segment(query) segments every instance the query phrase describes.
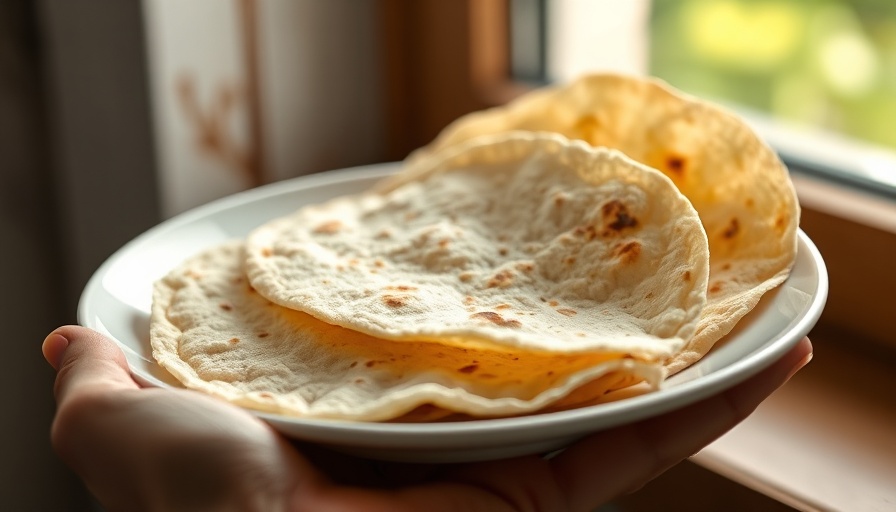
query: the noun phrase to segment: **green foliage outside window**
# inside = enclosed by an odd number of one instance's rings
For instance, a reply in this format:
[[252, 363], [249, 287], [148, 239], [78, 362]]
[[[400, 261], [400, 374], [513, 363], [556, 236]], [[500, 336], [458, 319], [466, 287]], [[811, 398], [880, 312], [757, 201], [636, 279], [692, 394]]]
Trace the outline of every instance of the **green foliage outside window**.
[[896, 0], [653, 0], [651, 17], [651, 73], [680, 88], [702, 96], [726, 100], [771, 113], [777, 117], [835, 130], [859, 138], [896, 148]]

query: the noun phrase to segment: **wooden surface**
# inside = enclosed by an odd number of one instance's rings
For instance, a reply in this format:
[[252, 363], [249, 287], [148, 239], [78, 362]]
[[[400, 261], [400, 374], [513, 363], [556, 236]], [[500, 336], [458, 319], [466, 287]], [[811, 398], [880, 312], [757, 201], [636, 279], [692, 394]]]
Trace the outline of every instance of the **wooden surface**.
[[812, 362], [762, 405], [749, 419], [692, 458], [694, 462], [734, 481], [801, 510], [872, 511], [896, 510], [896, 362], [892, 353], [868, 346], [842, 332], [824, 331], [814, 333], [815, 356]]

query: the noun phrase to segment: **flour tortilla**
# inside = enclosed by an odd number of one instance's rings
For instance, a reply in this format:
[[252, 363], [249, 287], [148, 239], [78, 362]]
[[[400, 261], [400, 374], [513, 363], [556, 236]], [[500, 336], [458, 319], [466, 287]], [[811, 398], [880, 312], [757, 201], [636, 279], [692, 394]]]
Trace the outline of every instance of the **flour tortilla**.
[[186, 386], [252, 409], [294, 416], [373, 421], [431, 421], [452, 412], [481, 418], [531, 413], [552, 405], [559, 408], [589, 397], [593, 400], [616, 388], [643, 381], [655, 389], [665, 374], [661, 366], [620, 358], [620, 354], [604, 353], [570, 355], [509, 350], [491, 351], [412, 341], [390, 342], [322, 322], [309, 315], [275, 305], [253, 290], [243, 272], [244, 242], [234, 241], [209, 249], [190, 259], [155, 284], [151, 320], [151, 342], [155, 359]]
[[597, 146], [614, 148], [666, 174], [697, 209], [708, 234], [711, 267], [707, 303], [695, 334], [682, 351], [667, 363], [673, 373], [700, 359], [755, 306], [763, 294], [785, 281], [795, 260], [800, 209], [788, 172], [776, 155], [741, 118], [715, 105], [679, 92], [657, 80], [611, 74], [595, 74], [561, 85], [540, 89], [525, 95], [507, 105], [466, 115], [445, 128], [433, 142], [410, 156], [403, 172], [380, 187], [384, 192], [413, 180], [427, 167], [418, 163], [439, 150], [480, 136], [516, 130], [553, 132]]
[[476, 140], [428, 160], [417, 179], [386, 194], [370, 193], [340, 198], [321, 205], [310, 206], [259, 227], [248, 236], [246, 274], [259, 293], [277, 304], [310, 314], [323, 321], [385, 339], [433, 341], [467, 347], [576, 353], [599, 352], [623, 353], [647, 362], [673, 357], [693, 333], [705, 300], [708, 265], [707, 241], [696, 213], [667, 177], [614, 151], [597, 149], [552, 134], [509, 134]]

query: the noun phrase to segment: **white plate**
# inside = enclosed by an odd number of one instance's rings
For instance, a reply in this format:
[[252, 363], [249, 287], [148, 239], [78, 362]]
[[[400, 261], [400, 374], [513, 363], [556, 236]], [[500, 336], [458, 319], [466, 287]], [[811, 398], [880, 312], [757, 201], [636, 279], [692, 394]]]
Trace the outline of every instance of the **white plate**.
[[[669, 379], [662, 390], [605, 404], [568, 411], [526, 417], [450, 423], [400, 424], [301, 419], [257, 413], [284, 434], [329, 446], [353, 454], [389, 460], [443, 462], [493, 459], [557, 450], [592, 432], [634, 421], [684, 406], [736, 384], [776, 361], [808, 332], [820, 316], [827, 295], [828, 283], [824, 263], [812, 242], [800, 231], [797, 260], [789, 279], [781, 286], [765, 295], [756, 308], [709, 354], [693, 366]], [[188, 256], [227, 239], [245, 236], [251, 229], [272, 218], [289, 213], [303, 205], [363, 190], [396, 168], [395, 164], [383, 164], [308, 176], [265, 186], [222, 199], [170, 219], [143, 234], [112, 255], [94, 274], [80, 299], [79, 323], [107, 334], [122, 346], [136, 381], [149, 386], [181, 386], [152, 359], [148, 338], [152, 283]]]

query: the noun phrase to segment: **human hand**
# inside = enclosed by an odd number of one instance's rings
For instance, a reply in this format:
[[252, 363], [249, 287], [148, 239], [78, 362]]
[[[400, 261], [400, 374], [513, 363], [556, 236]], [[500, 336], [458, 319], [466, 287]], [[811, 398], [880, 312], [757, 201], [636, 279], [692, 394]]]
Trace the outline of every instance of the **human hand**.
[[806, 339], [764, 371], [725, 392], [670, 413], [589, 436], [551, 459], [535, 456], [468, 464], [426, 466], [371, 462], [288, 441], [262, 421], [242, 409], [194, 391], [139, 387], [130, 376], [124, 354], [110, 339], [83, 327], [65, 326], [51, 333], [42, 344], [45, 357], [58, 371], [55, 389], [58, 406], [51, 433], [52, 444], [59, 455], [83, 480], [92, 493], [109, 511], [124, 510], [246, 510], [339, 512], [360, 511], [590, 511], [620, 495], [635, 490], [670, 467], [704, 447], [749, 415], [758, 404], [811, 359], [812, 344]]

